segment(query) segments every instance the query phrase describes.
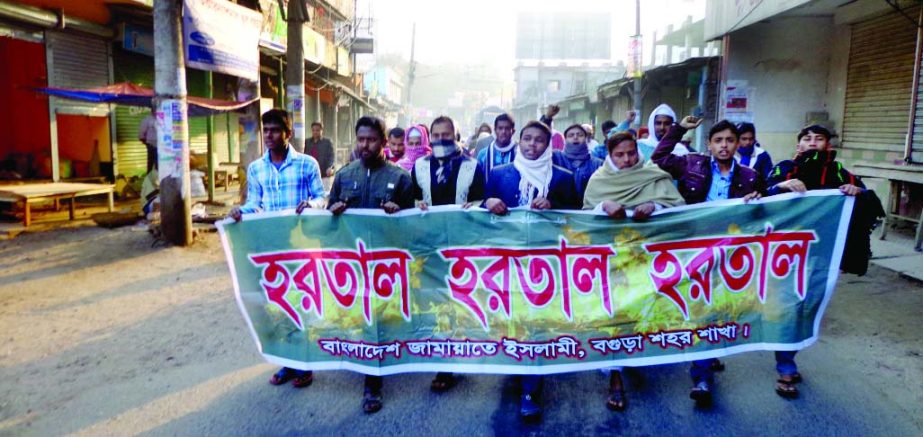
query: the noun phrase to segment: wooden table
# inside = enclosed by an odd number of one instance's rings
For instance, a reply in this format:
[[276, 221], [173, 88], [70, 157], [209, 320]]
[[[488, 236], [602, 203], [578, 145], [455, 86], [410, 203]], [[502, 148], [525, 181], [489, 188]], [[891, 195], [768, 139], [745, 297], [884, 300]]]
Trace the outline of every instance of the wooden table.
[[865, 177], [887, 179], [890, 184], [890, 195], [885, 209], [886, 215], [880, 239], [885, 240], [887, 233], [888, 227], [893, 220], [902, 220], [917, 224], [914, 245], [914, 250], [923, 251], [923, 210], [919, 218], [903, 216], [899, 215], [900, 197], [904, 183], [923, 184], [923, 165], [909, 165], [862, 162], [857, 162], [853, 167], [855, 173], [860, 176]]
[[57, 207], [61, 200], [69, 200], [69, 216], [71, 220], [75, 220], [75, 198], [80, 197], [104, 194], [108, 194], [108, 208], [111, 213], [114, 208], [113, 189], [115, 185], [105, 184], [99, 184], [64, 182], [55, 183], [30, 183], [15, 185], [8, 185], [0, 186], [0, 202], [7, 202], [15, 204], [22, 203], [24, 210], [24, 226], [28, 227], [31, 223], [31, 204], [49, 201], [53, 201]]

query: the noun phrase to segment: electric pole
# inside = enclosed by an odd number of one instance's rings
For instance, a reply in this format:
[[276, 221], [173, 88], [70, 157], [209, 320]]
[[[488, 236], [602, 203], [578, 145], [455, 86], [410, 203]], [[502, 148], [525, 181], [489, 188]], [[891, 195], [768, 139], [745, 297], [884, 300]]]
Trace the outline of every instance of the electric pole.
[[[415, 76], [415, 42], [416, 24], [414, 21], [412, 28], [412, 33], [411, 50], [408, 74], [407, 91], [405, 94], [406, 98], [405, 111], [412, 110], [412, 95]], [[413, 119], [412, 114], [408, 115], [405, 112], [405, 119], [402, 125], [408, 125]]]
[[182, 41], [181, 10], [182, 2], [175, 0], [154, 0], [154, 7], [155, 90], [154, 104], [156, 113], [158, 139], [157, 143], [162, 232], [165, 240], [174, 245], [185, 246], [192, 244], [192, 235], [189, 146], [186, 79]]
[[641, 33], [640, 16], [641, 0], [636, 0], [636, 32], [635, 36], [636, 40], [636, 53], [631, 54], [634, 58], [635, 67], [637, 71], [633, 80], [633, 106], [636, 116], [635, 120], [640, 124], [642, 117], [641, 113], [642, 105], [642, 86], [641, 81], [643, 75], [641, 71], [641, 52], [643, 45]]
[[304, 23], [309, 21], [307, 8], [304, 0], [289, 0], [286, 17], [287, 25], [287, 41], [286, 58], [287, 62], [285, 71], [286, 87], [286, 108], [292, 119], [293, 129], [292, 146], [299, 152], [304, 152], [306, 133], [305, 128], [306, 124], [304, 102], [305, 91], [304, 84], [304, 62], [303, 29]]

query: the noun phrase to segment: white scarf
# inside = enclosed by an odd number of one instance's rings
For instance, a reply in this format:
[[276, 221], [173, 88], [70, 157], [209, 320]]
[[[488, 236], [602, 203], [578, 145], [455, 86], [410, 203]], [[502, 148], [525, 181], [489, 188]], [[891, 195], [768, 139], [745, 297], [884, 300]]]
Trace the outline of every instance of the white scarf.
[[607, 154], [606, 159], [605, 158], [606, 163], [613, 172], [619, 172], [620, 170], [611, 159], [611, 156]]
[[520, 172], [520, 181], [519, 185], [520, 193], [520, 205], [530, 205], [534, 199], [533, 193], [537, 190], [536, 196], [541, 197], [547, 197], [553, 173], [553, 151], [550, 143], [542, 155], [534, 160], [529, 160], [521, 152], [517, 153], [513, 161], [513, 165]]

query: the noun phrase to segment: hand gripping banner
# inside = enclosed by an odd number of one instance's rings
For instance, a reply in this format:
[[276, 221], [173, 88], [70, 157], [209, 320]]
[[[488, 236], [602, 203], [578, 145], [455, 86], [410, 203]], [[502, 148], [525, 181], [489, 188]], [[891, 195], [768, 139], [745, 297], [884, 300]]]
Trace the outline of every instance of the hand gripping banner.
[[389, 216], [378, 210], [351, 210], [336, 218], [326, 211], [284, 212], [245, 215], [242, 222], [224, 221], [218, 225], [234, 284], [236, 299], [261, 353], [272, 363], [299, 369], [344, 369], [375, 375], [427, 371], [526, 374], [548, 374], [601, 368], [618, 365], [639, 366], [686, 361], [757, 350], [799, 350], [817, 341], [821, 317], [834, 290], [854, 199], [829, 190], [775, 196], [748, 204], [732, 200], [661, 210], [646, 223], [613, 219], [588, 212], [515, 210], [503, 217], [481, 210], [438, 206], [425, 213], [415, 209]]

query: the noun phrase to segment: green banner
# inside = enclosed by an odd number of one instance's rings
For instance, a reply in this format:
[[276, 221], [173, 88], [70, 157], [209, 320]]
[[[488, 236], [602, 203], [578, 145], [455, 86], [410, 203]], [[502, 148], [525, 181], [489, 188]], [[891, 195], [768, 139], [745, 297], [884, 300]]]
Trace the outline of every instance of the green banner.
[[462, 210], [455, 206], [403, 211], [390, 217], [379, 210], [351, 210], [336, 218], [326, 211], [286, 211], [245, 216], [242, 222], [225, 221], [218, 225], [235, 285], [236, 298], [261, 353], [272, 363], [300, 369], [345, 369], [375, 375], [425, 371], [527, 374], [545, 374], [602, 368], [617, 365], [638, 366], [694, 360], [756, 350], [798, 350], [817, 341], [821, 317], [835, 287], [853, 200], [833, 190], [775, 196], [747, 204], [732, 200], [662, 210], [645, 223], [613, 219], [588, 212], [515, 210], [503, 217], [478, 209]]

